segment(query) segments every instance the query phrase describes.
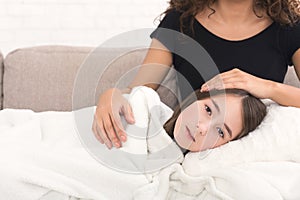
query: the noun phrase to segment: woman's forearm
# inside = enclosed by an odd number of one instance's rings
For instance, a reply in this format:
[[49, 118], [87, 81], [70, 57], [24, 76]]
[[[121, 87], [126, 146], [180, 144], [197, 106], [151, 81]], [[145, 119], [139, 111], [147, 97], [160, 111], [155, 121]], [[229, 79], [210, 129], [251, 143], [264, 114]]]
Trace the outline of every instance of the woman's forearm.
[[284, 84], [275, 82], [270, 82], [271, 87], [270, 88], [270, 94], [269, 98], [281, 105], [286, 106], [300, 107], [300, 88], [299, 88]]
[[172, 64], [172, 53], [157, 40], [153, 39], [151, 43], [150, 47], [141, 66], [140, 66], [138, 71], [134, 78], [128, 86], [127, 88], [123, 89], [123, 93], [129, 93], [133, 87], [140, 86], [146, 86], [151, 88], [155, 90], [159, 87], [160, 84], [168, 73]]
[[[125, 88], [121, 89], [121, 92], [124, 94], [129, 94], [131, 91], [133, 87], [136, 87], [131, 85]], [[146, 86], [152, 88], [154, 90], [156, 90], [158, 88], [159, 84], [145, 84], [142, 86]], [[137, 85], [135, 86], [139, 86], [141, 85]]]

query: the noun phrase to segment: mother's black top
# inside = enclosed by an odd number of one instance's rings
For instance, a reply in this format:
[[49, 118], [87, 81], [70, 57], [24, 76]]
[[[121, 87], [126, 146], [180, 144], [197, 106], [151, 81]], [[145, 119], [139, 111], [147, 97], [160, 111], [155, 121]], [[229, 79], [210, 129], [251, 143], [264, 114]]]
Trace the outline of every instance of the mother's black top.
[[[179, 75], [178, 78], [180, 91], [183, 99], [193, 90], [200, 88], [203, 83], [211, 78], [215, 75], [234, 68], [238, 68], [255, 76], [279, 82], [283, 82], [288, 66], [293, 64], [291, 59], [296, 50], [300, 49], [300, 23], [292, 27], [282, 26], [275, 22], [259, 33], [247, 39], [235, 41], [226, 40], [212, 33], [203, 26], [195, 19], [193, 24], [194, 34], [192, 33], [191, 29], [187, 29], [184, 33], [198, 43], [193, 43], [192, 40], [180, 34], [180, 23], [179, 18], [182, 13], [172, 10], [163, 18], [158, 27], [151, 35], [151, 38], [155, 38], [162, 42], [172, 53], [173, 57], [173, 64]], [[188, 23], [184, 26], [189, 27]]]

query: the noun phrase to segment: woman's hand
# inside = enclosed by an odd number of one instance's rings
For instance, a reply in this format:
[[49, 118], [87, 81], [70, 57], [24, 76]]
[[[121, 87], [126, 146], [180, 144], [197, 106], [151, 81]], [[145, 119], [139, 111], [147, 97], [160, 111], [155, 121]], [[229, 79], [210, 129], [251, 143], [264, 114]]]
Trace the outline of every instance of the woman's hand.
[[126, 134], [122, 125], [120, 115], [124, 115], [125, 118], [128, 123], [134, 123], [134, 118], [131, 107], [128, 101], [122, 96], [122, 92], [118, 89], [114, 88], [106, 91], [101, 95], [98, 102], [96, 111], [94, 115], [94, 119], [92, 129], [95, 136], [102, 144], [104, 143], [110, 150], [114, 146], [118, 148], [122, 146], [121, 142], [126, 142]]
[[260, 78], [257, 77], [235, 68], [236, 69], [229, 70], [231, 71], [224, 72], [214, 77], [201, 86], [201, 91], [207, 91], [213, 89], [221, 89], [234, 88], [243, 89], [247, 91], [258, 98], [270, 98], [271, 93], [272, 81]]

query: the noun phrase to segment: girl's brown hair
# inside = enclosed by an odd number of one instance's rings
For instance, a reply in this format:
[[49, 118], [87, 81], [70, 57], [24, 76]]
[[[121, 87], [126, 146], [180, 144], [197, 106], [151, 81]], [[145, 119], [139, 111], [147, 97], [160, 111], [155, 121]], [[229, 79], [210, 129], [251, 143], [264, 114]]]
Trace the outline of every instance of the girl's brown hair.
[[[282, 25], [288, 25], [292, 26], [300, 21], [300, 0], [254, 0], [253, 8], [253, 12], [259, 17], [263, 17], [257, 14], [257, 10], [265, 10], [267, 14], [272, 20], [277, 22]], [[198, 12], [202, 12], [207, 6], [212, 12], [210, 15], [215, 13], [216, 11], [210, 6], [217, 1], [215, 0], [169, 0], [169, 8], [162, 14], [166, 14], [174, 9], [182, 13], [180, 17], [180, 29], [182, 33], [185, 33], [188, 28], [194, 33], [193, 26], [195, 20], [194, 15], [195, 17]], [[189, 27], [187, 27], [187, 21], [189, 21]]]
[[175, 108], [172, 116], [163, 126], [167, 133], [173, 138], [173, 133], [176, 121], [178, 117], [183, 110], [194, 102], [198, 100], [209, 98], [213, 96], [225, 94], [228, 95], [228, 94], [235, 95], [241, 97], [243, 111], [242, 109], [242, 113], [243, 117], [242, 122], [242, 130], [240, 134], [234, 139], [238, 139], [242, 137], [247, 135], [248, 133], [252, 131], [261, 123], [264, 118], [266, 114], [266, 107], [261, 100], [253, 96], [247, 92], [243, 90], [239, 89], [226, 89], [224, 90], [213, 90], [209, 92], [200, 92], [200, 90], [196, 90], [195, 92], [191, 94], [181, 103]]

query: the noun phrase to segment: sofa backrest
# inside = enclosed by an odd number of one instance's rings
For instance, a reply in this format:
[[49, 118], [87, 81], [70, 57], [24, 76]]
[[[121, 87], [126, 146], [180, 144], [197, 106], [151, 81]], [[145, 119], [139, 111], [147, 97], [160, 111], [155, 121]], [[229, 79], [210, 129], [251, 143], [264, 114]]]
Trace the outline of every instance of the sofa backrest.
[[4, 62], [4, 67], [5, 71], [3, 79], [4, 83], [3, 91], [4, 97], [3, 104], [3, 108], [31, 109], [35, 111], [54, 110], [71, 110], [71, 93], [74, 79], [77, 70], [87, 55], [92, 49], [83, 47], [78, 48], [59, 46], [43, 46], [39, 47], [17, 49], [7, 55]]
[[[68, 111], [78, 109], [84, 107], [95, 105], [99, 96], [103, 91], [117, 85], [123, 87], [129, 84], [137, 70], [133, 70], [141, 64], [146, 54], [146, 49], [110, 48], [100, 48], [96, 49], [89, 47], [59, 46], [39, 46], [28, 48], [18, 49], [8, 54], [4, 62], [5, 73], [4, 74], [4, 86], [3, 91], [4, 95], [3, 108], [8, 108], [31, 109], [35, 111], [46, 111], [50, 110], [63, 111]], [[162, 96], [164, 102], [172, 107], [176, 102], [175, 94], [168, 90], [160, 87], [159, 93], [170, 94]], [[176, 88], [175, 83], [176, 78], [169, 78], [169, 82], [174, 85], [169, 87]]]
[[[134, 76], [138, 67], [142, 62], [148, 49], [108, 48], [101, 48], [66, 46], [38, 46], [36, 47], [24, 48], [15, 50], [7, 55], [4, 61], [4, 69], [2, 65], [2, 56], [0, 53], [0, 79], [1, 87], [3, 79], [3, 90], [0, 86], [0, 94], [4, 93], [3, 100], [3, 108], [31, 109], [35, 111], [68, 111], [78, 109], [83, 107], [95, 105], [100, 94], [106, 89], [117, 86], [122, 87], [127, 86]], [[165, 79], [164, 85], [168, 88], [161, 87], [157, 90], [163, 102], [173, 108], [177, 101], [176, 82], [175, 73], [169, 73]], [[285, 78], [285, 83], [300, 87], [300, 83], [293, 68], [289, 67], [288, 72]], [[3, 68], [5, 72], [2, 80]]]
[[287, 73], [285, 77], [284, 82], [285, 83], [289, 85], [290, 85], [300, 88], [300, 80], [299, 80], [294, 68], [295, 67], [288, 67]]

